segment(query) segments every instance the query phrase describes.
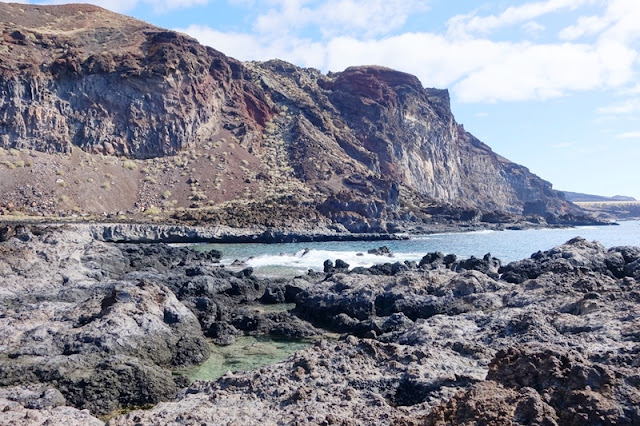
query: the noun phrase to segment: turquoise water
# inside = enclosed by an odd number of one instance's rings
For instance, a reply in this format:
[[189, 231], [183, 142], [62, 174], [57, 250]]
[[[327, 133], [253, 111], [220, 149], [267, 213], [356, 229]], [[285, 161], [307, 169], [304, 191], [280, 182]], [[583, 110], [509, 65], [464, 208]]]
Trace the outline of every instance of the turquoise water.
[[[247, 266], [252, 266], [257, 274], [273, 276], [290, 276], [306, 272], [310, 269], [322, 270], [325, 259], [341, 259], [353, 266], [370, 266], [376, 263], [410, 260], [419, 261], [426, 253], [437, 251], [445, 253], [453, 253], [460, 257], [479, 256], [489, 253], [505, 262], [526, 258], [539, 250], [546, 250], [563, 243], [577, 236], [599, 241], [607, 247], [626, 245], [640, 246], [640, 221], [626, 221], [617, 226], [594, 226], [560, 229], [553, 229], [509, 231], [484, 231], [413, 236], [409, 240], [397, 241], [301, 243], [277, 244], [208, 244], [193, 246], [198, 250], [218, 249], [223, 253], [222, 264], [230, 264], [236, 259], [245, 261]], [[387, 245], [395, 255], [391, 258], [366, 254], [367, 250], [382, 246]]]

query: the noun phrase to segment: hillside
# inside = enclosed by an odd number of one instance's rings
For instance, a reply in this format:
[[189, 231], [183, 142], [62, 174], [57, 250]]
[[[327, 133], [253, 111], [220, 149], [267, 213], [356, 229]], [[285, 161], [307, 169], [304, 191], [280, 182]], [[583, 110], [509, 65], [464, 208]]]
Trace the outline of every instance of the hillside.
[[454, 120], [446, 90], [424, 88], [415, 76], [380, 67], [366, 65], [327, 75], [280, 61], [241, 63], [185, 35], [166, 30], [89, 5], [37, 6], [1, 3], [0, 8], [0, 148], [0, 211], [49, 215], [107, 215], [125, 218], [158, 217], [241, 226], [255, 225], [276, 226], [341, 224], [352, 231], [400, 230], [403, 226], [450, 222], [513, 222], [526, 215], [535, 223], [572, 223], [588, 221], [580, 208], [568, 202], [545, 181], [495, 153]]
[[566, 200], [573, 202], [629, 202], [636, 201], [636, 199], [632, 197], [628, 196], [617, 195], [610, 197], [589, 194], [579, 193], [567, 191], [561, 191], [565, 196]]

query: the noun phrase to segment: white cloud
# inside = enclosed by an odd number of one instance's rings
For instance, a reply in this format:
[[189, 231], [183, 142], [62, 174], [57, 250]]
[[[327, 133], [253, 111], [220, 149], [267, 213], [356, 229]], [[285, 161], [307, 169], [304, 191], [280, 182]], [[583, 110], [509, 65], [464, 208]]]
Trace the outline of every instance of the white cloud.
[[533, 37], [537, 37], [538, 36], [543, 32], [545, 31], [546, 27], [543, 25], [537, 22], [533, 21], [528, 21], [522, 26], [522, 30], [528, 35]]
[[325, 37], [358, 34], [366, 36], [385, 34], [403, 26], [410, 14], [426, 10], [428, 2], [417, 0], [329, 0], [318, 3], [307, 0], [275, 0], [275, 6], [257, 18], [253, 29], [264, 35], [287, 34], [311, 26], [316, 27]]
[[548, 1], [533, 2], [522, 4], [524, 5], [509, 7], [498, 15], [478, 16], [476, 12], [468, 14], [455, 16], [448, 21], [449, 32], [453, 35], [458, 36], [465, 36], [472, 33], [487, 34], [501, 28], [533, 20], [547, 14], [565, 9], [574, 10], [586, 4], [593, 3], [595, 0], [546, 0]]
[[576, 40], [581, 37], [587, 35], [593, 35], [598, 33], [605, 29], [608, 24], [607, 20], [600, 16], [591, 16], [587, 17], [579, 17], [577, 24], [565, 28], [560, 32], [559, 37], [564, 40]]
[[569, 40], [575, 40], [585, 36], [599, 35], [604, 40], [625, 43], [631, 42], [640, 37], [640, 28], [637, 23], [640, 22], [640, 3], [636, 0], [610, 0], [606, 2], [607, 7], [603, 15], [586, 16], [580, 17], [575, 25], [568, 26], [561, 31], [559, 35], [562, 39]]
[[308, 40], [285, 37], [272, 40], [245, 34], [227, 34], [203, 27], [190, 27], [182, 30], [204, 43], [242, 60], [279, 58], [304, 66], [327, 70], [340, 71], [351, 65], [368, 64], [384, 65], [417, 75], [427, 87], [452, 87], [458, 101], [465, 102], [517, 101], [558, 97], [571, 92], [605, 88], [617, 88], [633, 79], [633, 64], [637, 57], [636, 51], [621, 45], [595, 45], [567, 43], [557, 44], [543, 44], [496, 42], [484, 39], [450, 39], [444, 36], [430, 33], [410, 33], [379, 39], [362, 40], [352, 37], [335, 37], [323, 42], [312, 42]]
[[326, 47], [320, 43], [302, 39], [284, 37], [268, 41], [261, 37], [255, 35], [238, 33], [227, 33], [218, 31], [205, 26], [193, 25], [187, 28], [175, 30], [188, 34], [197, 39], [202, 43], [210, 46], [224, 53], [244, 61], [255, 60], [263, 61], [277, 58], [308, 67], [321, 68], [325, 65]]
[[499, 101], [497, 100], [518, 101], [533, 99], [547, 99], [561, 96], [573, 91], [583, 91], [601, 88], [616, 88], [631, 80], [633, 76], [632, 66], [637, 56], [636, 52], [623, 46], [602, 47], [577, 44], [559, 44], [535, 45], [523, 43], [512, 45], [498, 60], [484, 63], [481, 68], [468, 74], [464, 79], [455, 85], [454, 90], [460, 100], [466, 102]]
[[372, 64], [383, 65], [417, 75], [425, 85], [432, 87], [447, 87], [485, 64], [498, 60], [509, 48], [508, 44], [490, 42], [485, 40], [470, 40], [453, 42], [440, 35], [428, 33], [410, 33], [378, 40], [360, 40], [349, 37], [340, 37], [330, 40], [326, 46], [326, 69], [341, 70], [349, 66], [359, 64]]
[[632, 132], [628, 132], [622, 133], [617, 135], [617, 138], [622, 139], [640, 139], [640, 131], [636, 131]]

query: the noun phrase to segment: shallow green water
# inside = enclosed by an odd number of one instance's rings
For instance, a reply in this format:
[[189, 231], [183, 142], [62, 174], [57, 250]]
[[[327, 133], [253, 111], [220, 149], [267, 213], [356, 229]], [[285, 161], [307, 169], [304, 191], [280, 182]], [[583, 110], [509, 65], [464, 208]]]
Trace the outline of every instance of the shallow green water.
[[202, 365], [188, 369], [185, 373], [191, 381], [200, 380], [215, 380], [229, 371], [233, 372], [254, 370], [266, 365], [274, 364], [285, 359], [297, 351], [311, 346], [312, 342], [308, 341], [294, 341], [276, 340], [265, 337], [245, 337], [238, 337], [233, 344], [226, 346], [211, 345], [211, 356]]
[[275, 313], [286, 312], [294, 309], [296, 305], [295, 303], [276, 303], [278, 304], [261, 305], [257, 305], [251, 308], [255, 311], [263, 314], [270, 313]]

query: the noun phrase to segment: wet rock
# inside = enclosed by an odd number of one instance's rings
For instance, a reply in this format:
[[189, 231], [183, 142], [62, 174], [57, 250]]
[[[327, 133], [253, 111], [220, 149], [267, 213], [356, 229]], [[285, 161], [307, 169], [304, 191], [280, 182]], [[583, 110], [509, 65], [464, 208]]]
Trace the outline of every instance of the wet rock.
[[228, 345], [232, 344], [237, 336], [241, 335], [241, 332], [232, 325], [228, 323], [224, 322], [214, 322], [209, 328], [206, 333], [208, 337], [212, 338], [215, 343], [221, 345]]
[[350, 265], [342, 260], [341, 259], [337, 259], [335, 263], [335, 269], [349, 269]]
[[393, 257], [393, 252], [386, 246], [381, 246], [381, 247], [373, 249], [368, 250], [367, 253], [370, 254], [381, 256]]
[[285, 303], [286, 299], [285, 292], [286, 290], [280, 287], [270, 288], [265, 289], [265, 293], [260, 299], [261, 302], [269, 304]]
[[334, 267], [334, 265], [332, 261], [328, 259], [326, 260], [325, 260], [323, 264], [323, 268], [325, 273], [329, 273]]
[[422, 269], [428, 267], [433, 269], [437, 267], [437, 265], [444, 263], [444, 259], [445, 257], [443, 253], [439, 252], [432, 252], [434, 253], [429, 253], [423, 257], [420, 261], [419, 265]]
[[457, 261], [450, 266], [452, 270], [458, 271], [471, 270], [479, 271], [494, 278], [498, 278], [498, 274], [501, 264], [500, 260], [491, 256], [488, 252], [482, 259], [472, 256], [468, 259]]

